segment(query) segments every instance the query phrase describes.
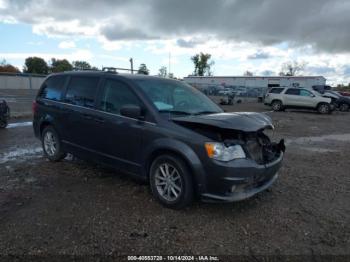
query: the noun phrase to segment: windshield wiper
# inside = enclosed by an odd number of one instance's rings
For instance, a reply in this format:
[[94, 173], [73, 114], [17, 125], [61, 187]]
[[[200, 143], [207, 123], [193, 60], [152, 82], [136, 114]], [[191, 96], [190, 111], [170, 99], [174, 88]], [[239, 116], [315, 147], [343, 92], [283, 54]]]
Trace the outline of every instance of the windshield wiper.
[[200, 111], [195, 113], [192, 115], [197, 115], [210, 114], [214, 114], [219, 112], [211, 111]]
[[160, 113], [170, 113], [175, 114], [188, 115], [192, 115], [191, 113], [183, 111], [173, 110], [159, 110]]

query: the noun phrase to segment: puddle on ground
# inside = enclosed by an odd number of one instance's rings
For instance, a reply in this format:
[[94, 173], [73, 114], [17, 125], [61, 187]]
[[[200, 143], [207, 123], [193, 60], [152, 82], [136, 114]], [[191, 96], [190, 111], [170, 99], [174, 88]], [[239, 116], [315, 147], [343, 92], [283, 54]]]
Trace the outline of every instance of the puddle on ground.
[[30, 122], [21, 122], [8, 124], [7, 128], [13, 128], [20, 127], [31, 126], [32, 124], [32, 122], [28, 121]]
[[18, 148], [14, 149], [11, 151], [0, 154], [0, 164], [3, 164], [10, 161], [17, 161], [26, 160], [29, 158], [30, 158], [41, 155], [42, 151], [42, 149], [41, 147], [38, 147], [34, 148]]

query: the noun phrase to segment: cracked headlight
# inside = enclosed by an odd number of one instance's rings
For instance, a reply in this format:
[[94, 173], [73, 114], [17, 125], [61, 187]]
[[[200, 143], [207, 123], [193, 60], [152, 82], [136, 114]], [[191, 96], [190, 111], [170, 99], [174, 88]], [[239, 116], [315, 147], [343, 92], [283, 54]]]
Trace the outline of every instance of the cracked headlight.
[[243, 148], [239, 145], [225, 146], [223, 143], [209, 142], [204, 144], [207, 152], [208, 157], [214, 159], [221, 161], [226, 161], [224, 162], [230, 161], [236, 159], [246, 158]]

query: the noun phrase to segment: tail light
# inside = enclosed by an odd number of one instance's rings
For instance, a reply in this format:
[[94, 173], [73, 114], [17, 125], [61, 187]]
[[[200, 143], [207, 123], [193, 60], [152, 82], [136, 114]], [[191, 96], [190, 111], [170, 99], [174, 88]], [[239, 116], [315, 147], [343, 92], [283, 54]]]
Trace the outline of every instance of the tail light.
[[38, 105], [36, 101], [33, 101], [32, 106], [32, 111], [34, 115], [37, 111]]

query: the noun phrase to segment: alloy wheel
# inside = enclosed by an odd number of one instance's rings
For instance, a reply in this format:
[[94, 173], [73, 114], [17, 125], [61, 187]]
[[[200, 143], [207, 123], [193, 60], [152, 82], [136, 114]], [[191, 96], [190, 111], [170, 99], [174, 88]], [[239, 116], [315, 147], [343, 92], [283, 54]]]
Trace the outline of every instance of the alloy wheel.
[[343, 111], [344, 112], [349, 110], [349, 105], [345, 104], [342, 104], [340, 107], [340, 111]]
[[327, 113], [329, 110], [328, 106], [326, 105], [321, 105], [320, 108], [320, 112], [323, 114]]
[[166, 200], [171, 202], [175, 201], [181, 196], [182, 190], [182, 184], [181, 177], [178, 170], [172, 165], [168, 163], [161, 163], [156, 170], [155, 178], [155, 182], [156, 188], [160, 196]]
[[278, 102], [274, 102], [272, 108], [274, 109], [272, 110], [279, 111], [281, 108], [281, 104]]
[[44, 140], [44, 148], [46, 153], [50, 156], [54, 156], [56, 154], [57, 148], [57, 142], [55, 137], [53, 133], [49, 131], [45, 133]]

